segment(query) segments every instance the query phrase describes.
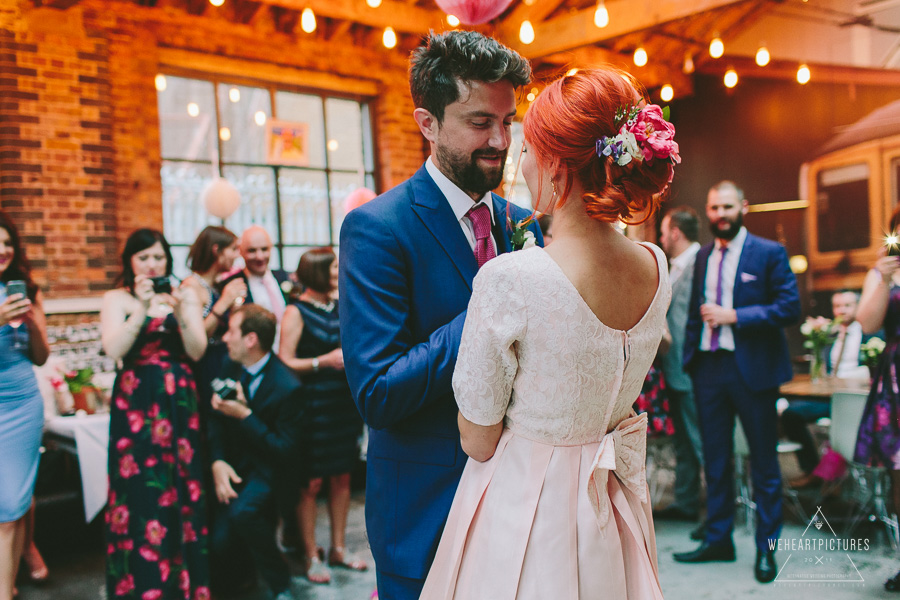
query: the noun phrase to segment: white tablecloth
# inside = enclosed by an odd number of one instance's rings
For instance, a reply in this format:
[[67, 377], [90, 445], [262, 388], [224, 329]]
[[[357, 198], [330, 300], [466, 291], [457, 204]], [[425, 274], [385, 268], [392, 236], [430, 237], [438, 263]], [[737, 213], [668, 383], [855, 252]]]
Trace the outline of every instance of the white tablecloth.
[[82, 482], [84, 506], [86, 522], [91, 522], [107, 502], [108, 488], [107, 465], [109, 434], [109, 413], [79, 416], [57, 416], [45, 422], [45, 430], [75, 440]]

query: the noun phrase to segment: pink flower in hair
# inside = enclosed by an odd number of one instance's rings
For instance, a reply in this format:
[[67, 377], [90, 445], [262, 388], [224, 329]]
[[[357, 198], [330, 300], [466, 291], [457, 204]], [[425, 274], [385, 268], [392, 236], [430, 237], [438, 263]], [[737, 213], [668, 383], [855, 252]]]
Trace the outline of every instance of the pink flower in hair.
[[627, 126], [628, 131], [633, 133], [640, 146], [643, 156], [643, 160], [650, 162], [655, 158], [671, 159], [676, 163], [680, 163], [678, 144], [674, 141], [675, 127], [666, 120], [661, 108], [657, 105], [651, 104], [642, 108]]

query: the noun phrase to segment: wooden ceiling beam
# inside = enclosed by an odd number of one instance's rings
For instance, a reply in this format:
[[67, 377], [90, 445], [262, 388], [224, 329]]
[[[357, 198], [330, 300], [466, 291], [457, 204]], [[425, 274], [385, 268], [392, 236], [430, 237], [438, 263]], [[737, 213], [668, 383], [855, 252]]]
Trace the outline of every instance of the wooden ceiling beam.
[[372, 8], [358, 0], [262, 0], [263, 3], [301, 11], [305, 8], [311, 8], [317, 16], [351, 21], [382, 30], [389, 25], [399, 32], [413, 33], [420, 35], [430, 29], [441, 31], [449, 29], [443, 13], [439, 10], [423, 9], [398, 0], [384, 0], [380, 7]]
[[[713, 62], [708, 62], [697, 65], [697, 72], [709, 75], [722, 75], [730, 68], [734, 68], [740, 78], [782, 80], [796, 80], [796, 75], [799, 64], [797, 61], [788, 61], [774, 60], [765, 67], [758, 67], [753, 57], [727, 56]], [[893, 69], [876, 69], [836, 65], [819, 64], [811, 62], [808, 65], [811, 75], [810, 83], [831, 83], [882, 86], [900, 86], [900, 71]]]
[[543, 21], [562, 5], [565, 0], [534, 0], [531, 6], [522, 1], [503, 21], [507, 22], [519, 24], [526, 19], [531, 21], [533, 25]]
[[535, 29], [535, 41], [527, 45], [518, 40], [518, 30], [522, 21], [505, 20], [498, 33], [503, 41], [527, 58], [536, 58], [616, 38], [626, 34], [645, 30], [702, 13], [745, 2], [751, 0], [642, 0], [629, 2], [619, 1], [606, 3], [610, 18], [610, 24], [602, 29], [596, 27], [593, 22], [595, 6], [566, 14], [541, 23], [533, 24]]

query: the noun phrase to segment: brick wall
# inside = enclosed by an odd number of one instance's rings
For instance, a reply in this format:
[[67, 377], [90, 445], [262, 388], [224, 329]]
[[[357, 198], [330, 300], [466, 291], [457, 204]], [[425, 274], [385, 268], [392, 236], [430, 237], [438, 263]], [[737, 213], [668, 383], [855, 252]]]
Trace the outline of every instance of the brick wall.
[[[423, 161], [422, 142], [413, 119], [406, 78], [407, 58], [404, 51], [354, 45], [349, 35], [329, 41], [320, 36], [295, 37], [255, 26], [230, 23], [216, 14], [197, 16], [171, 8], [154, 9], [102, 0], [86, 0], [66, 10], [36, 8], [27, 0], [0, 0], [0, 206], [20, 225], [38, 280], [50, 297], [88, 296], [109, 288], [118, 270], [117, 256], [127, 234], [138, 226], [162, 227], [158, 116], [154, 79], [159, 70], [159, 48], [176, 49], [378, 82], [378, 93], [373, 106], [379, 183], [386, 190], [410, 176]], [[243, 76], [255, 78], [252, 68]]]

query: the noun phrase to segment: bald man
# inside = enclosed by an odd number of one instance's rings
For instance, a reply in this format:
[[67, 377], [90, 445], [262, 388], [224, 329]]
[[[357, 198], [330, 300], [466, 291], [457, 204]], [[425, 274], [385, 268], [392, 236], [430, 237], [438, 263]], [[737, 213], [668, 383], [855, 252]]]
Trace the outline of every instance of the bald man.
[[[245, 302], [260, 305], [275, 314], [279, 327], [286, 305], [282, 284], [288, 280], [288, 273], [282, 269], [269, 270], [269, 262], [273, 246], [271, 238], [266, 230], [262, 226], [254, 225], [246, 229], [241, 236], [240, 249], [245, 265], [241, 275], [247, 282], [247, 297]], [[277, 332], [274, 347], [278, 347], [278, 334]]]

